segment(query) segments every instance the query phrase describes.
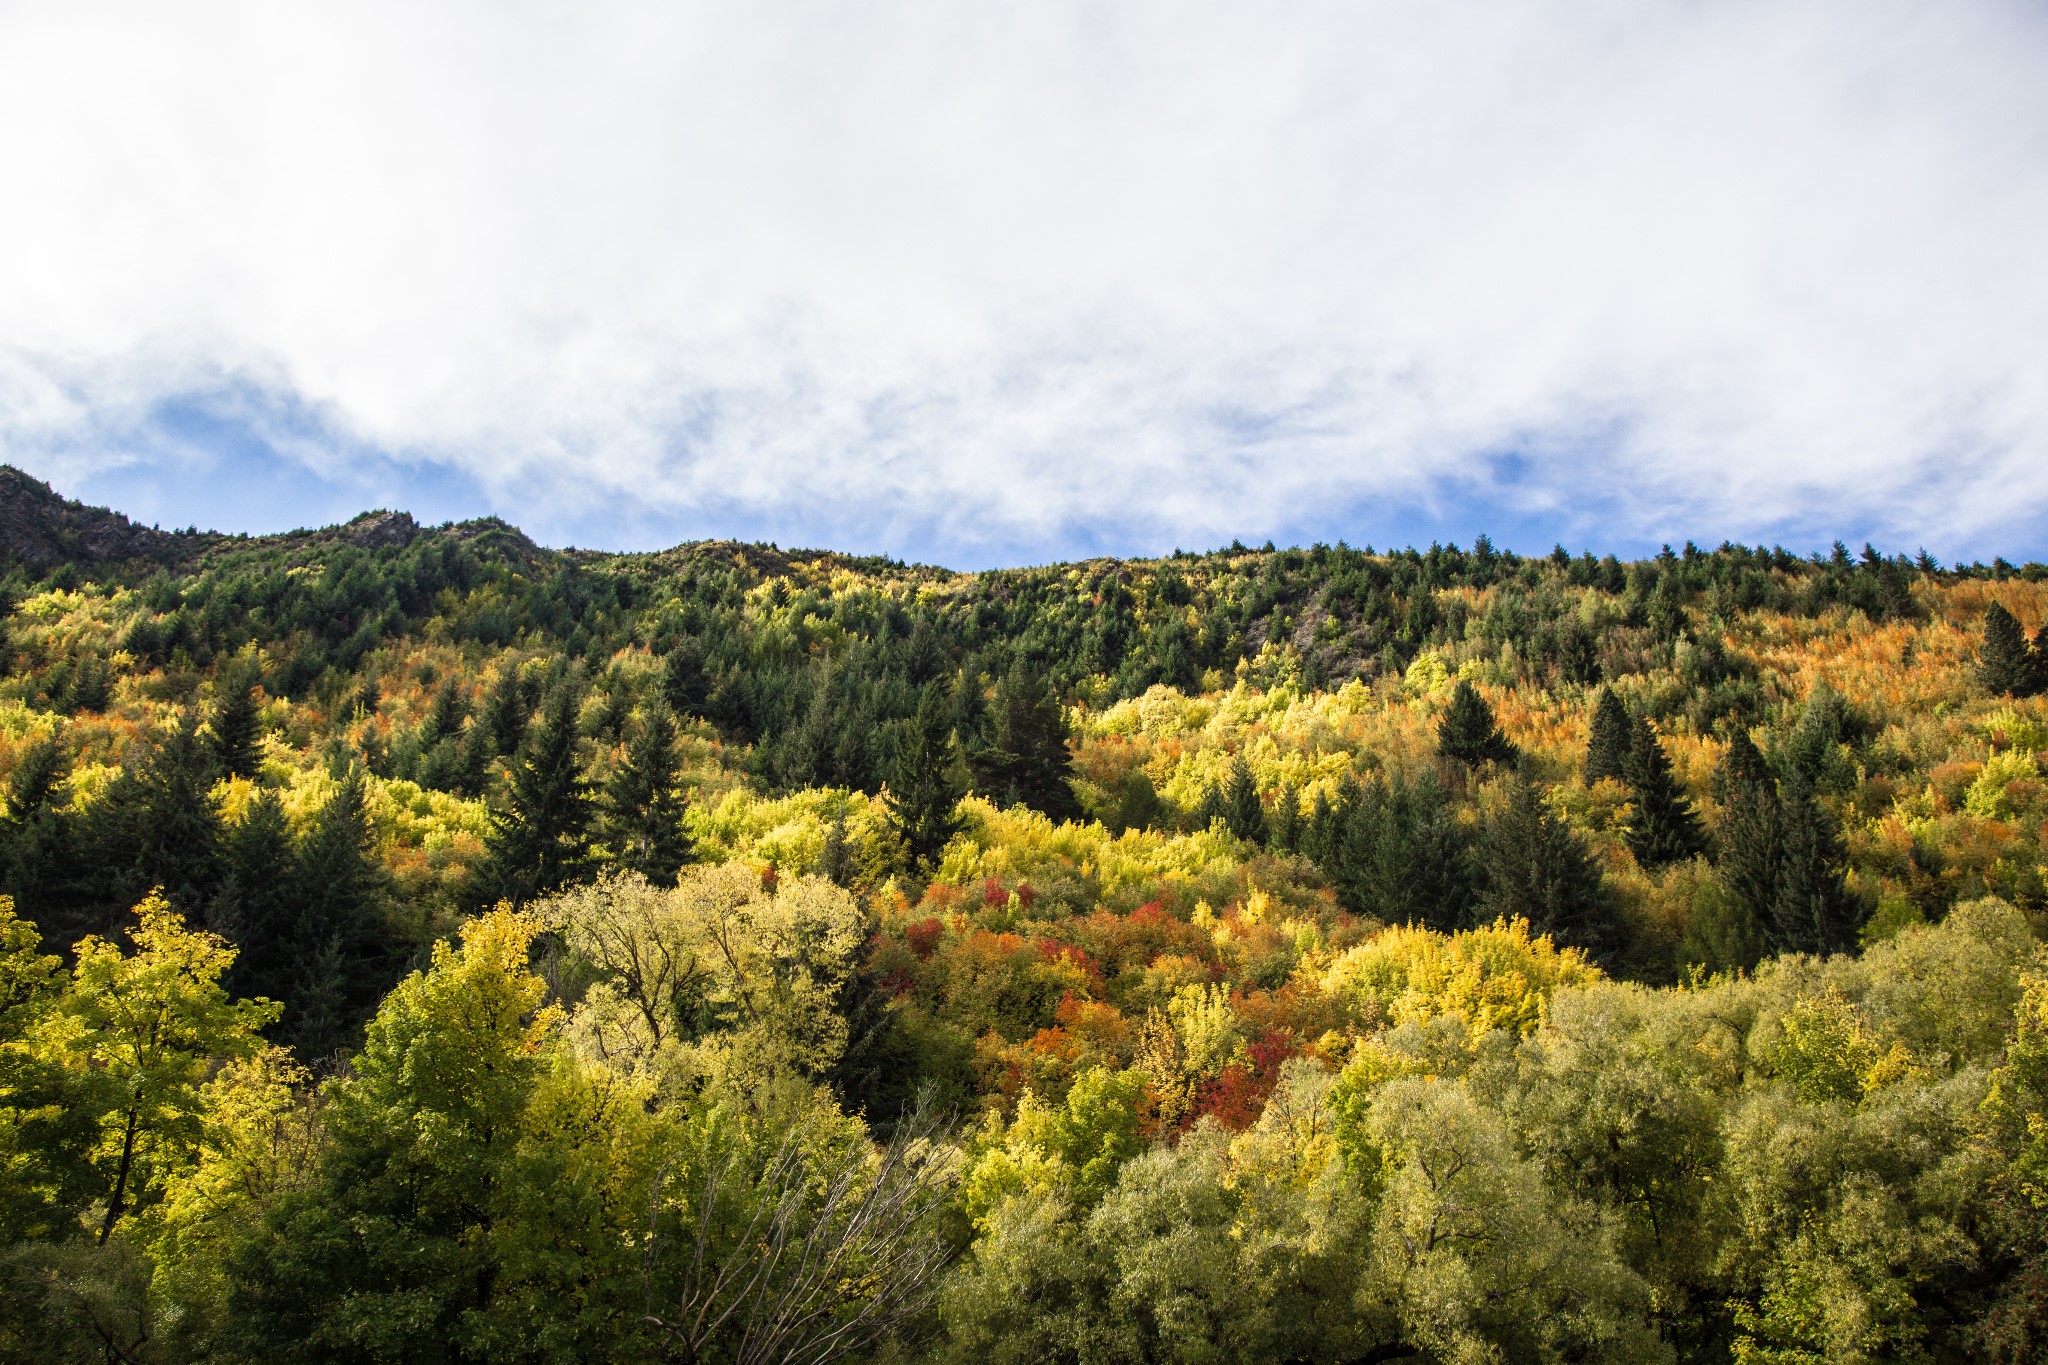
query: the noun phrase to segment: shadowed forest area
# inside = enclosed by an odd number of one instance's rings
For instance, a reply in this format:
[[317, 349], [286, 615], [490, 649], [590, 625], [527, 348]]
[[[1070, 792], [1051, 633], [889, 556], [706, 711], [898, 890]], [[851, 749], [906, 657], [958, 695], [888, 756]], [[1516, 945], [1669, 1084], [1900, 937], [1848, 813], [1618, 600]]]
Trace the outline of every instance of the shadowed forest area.
[[73, 502], [0, 469], [0, 1357], [29, 1361], [1745, 1362], [2032, 1361], [2048, 1353], [2048, 567], [1691, 544], [1644, 561], [1466, 548], [1250, 547], [969, 574], [839, 554], [705, 541], [650, 555], [545, 550], [496, 520], [424, 529], [401, 513], [264, 539], [154, 530]]

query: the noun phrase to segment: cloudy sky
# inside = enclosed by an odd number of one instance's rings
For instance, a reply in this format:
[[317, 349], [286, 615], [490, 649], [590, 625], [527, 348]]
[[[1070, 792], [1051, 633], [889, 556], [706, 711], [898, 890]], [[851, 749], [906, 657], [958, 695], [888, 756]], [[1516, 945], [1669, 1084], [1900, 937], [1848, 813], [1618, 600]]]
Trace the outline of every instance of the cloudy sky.
[[728, 534], [975, 566], [1258, 541], [1469, 542], [1630, 552], [1685, 538], [1926, 546], [1942, 557], [2048, 557], [2048, 16], [2039, 0], [1488, 0], [1262, 4], [674, 3], [31, 6], [0, 0], [0, 456], [78, 495], [162, 524], [268, 531], [399, 505], [431, 521], [497, 512], [549, 543], [639, 549]]

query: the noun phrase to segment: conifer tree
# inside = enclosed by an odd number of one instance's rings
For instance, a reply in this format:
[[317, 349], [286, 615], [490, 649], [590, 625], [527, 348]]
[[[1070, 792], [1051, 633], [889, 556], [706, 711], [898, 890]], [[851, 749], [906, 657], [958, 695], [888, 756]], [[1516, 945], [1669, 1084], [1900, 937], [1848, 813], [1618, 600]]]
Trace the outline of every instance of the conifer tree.
[[675, 643], [664, 657], [661, 684], [662, 696], [675, 716], [701, 716], [711, 693], [701, 644], [694, 636], [684, 636]]
[[1985, 613], [1983, 642], [1980, 652], [1979, 680], [1986, 690], [1994, 695], [2025, 696], [2032, 690], [2032, 668], [2028, 640], [2018, 620], [2000, 603], [1994, 601]]
[[1439, 724], [1438, 745], [1443, 755], [1474, 765], [1489, 762], [1511, 762], [1517, 751], [1498, 728], [1491, 708], [1469, 681], [1459, 680], [1449, 706]]
[[1505, 802], [1488, 825], [1478, 853], [1483, 885], [1477, 904], [1479, 920], [1525, 918], [1535, 933], [1551, 935], [1559, 944], [1581, 948], [1594, 957], [1609, 957], [1622, 947], [1622, 924], [1617, 906], [1605, 886], [1598, 863], [1580, 835], [1547, 808], [1536, 785], [1518, 776], [1509, 784]]
[[682, 866], [692, 858], [693, 844], [683, 822], [687, 802], [681, 785], [676, 723], [666, 704], [658, 700], [649, 707], [621, 765], [606, 789], [602, 830], [616, 862], [660, 886], [673, 885]]
[[487, 734], [497, 755], [510, 759], [517, 755], [524, 741], [532, 710], [517, 667], [509, 662], [502, 666], [485, 700], [482, 730]]
[[1228, 804], [1222, 788], [1213, 781], [1205, 785], [1202, 798], [1195, 813], [1195, 828], [1199, 831], [1208, 830], [1221, 821], [1227, 826]]
[[1335, 868], [1341, 848], [1343, 817], [1337, 803], [1333, 803], [1327, 791], [1318, 788], [1300, 838], [1300, 850], [1327, 873]]
[[1128, 830], [1150, 828], [1159, 824], [1164, 816], [1164, 806], [1150, 777], [1141, 766], [1132, 766], [1116, 787], [1117, 803], [1111, 817], [1111, 829], [1118, 834]]
[[1263, 843], [1267, 835], [1266, 813], [1248, 762], [1241, 753], [1234, 758], [1228, 784], [1222, 793], [1223, 819], [1234, 837], [1255, 843]]
[[842, 888], [852, 888], [855, 868], [845, 799], [835, 803], [819, 866], [819, 874]]
[[1283, 785], [1276, 794], [1269, 828], [1269, 846], [1279, 851], [1291, 853], [1297, 851], [1301, 839], [1303, 822], [1301, 816], [1299, 794], [1291, 785]]
[[2048, 691], [2048, 623], [2034, 633], [2028, 652], [2023, 680], [2028, 695], [2037, 695]]
[[1343, 814], [1332, 870], [1341, 899], [1353, 910], [1378, 916], [1390, 923], [1416, 923], [1445, 932], [1467, 926], [1472, 904], [1471, 849], [1433, 772], [1412, 781], [1398, 776], [1373, 780], [1350, 796]]
[[1776, 782], [1745, 728], [1736, 726], [1718, 771], [1723, 813], [1718, 832], [1718, 875], [1727, 904], [1721, 909], [1728, 923], [1716, 926], [1715, 933], [1727, 960], [1716, 965], [1746, 967], [1753, 965], [1766, 940], [1765, 926], [1772, 913], [1782, 873], [1784, 833]]
[[374, 856], [362, 773], [352, 767], [318, 816], [299, 851], [297, 921], [293, 935], [289, 1008], [281, 1027], [302, 1057], [321, 1057], [346, 1043], [390, 981], [384, 907], [389, 891], [386, 872]]
[[457, 678], [451, 673], [437, 691], [428, 715], [422, 726], [420, 744], [423, 749], [429, 749], [440, 742], [457, 736], [468, 713], [468, 703], [459, 687]]
[[1653, 867], [1684, 860], [1704, 851], [1705, 841], [1696, 813], [1680, 787], [1648, 719], [1638, 716], [1633, 721], [1625, 777], [1631, 791], [1633, 809], [1625, 835], [1629, 847], [1643, 867]]
[[592, 799], [577, 753], [579, 688], [566, 679], [549, 692], [510, 769], [503, 806], [492, 814], [492, 829], [486, 845], [488, 893], [517, 907], [535, 896], [558, 889], [581, 872], [587, 859]]
[[1079, 819], [1080, 809], [1070, 785], [1072, 765], [1065, 712], [1042, 675], [1018, 660], [997, 684], [990, 710], [987, 741], [975, 755], [972, 763], [978, 787], [1000, 806], [1024, 804], [1056, 820]]
[[277, 792], [264, 788], [252, 801], [241, 819], [225, 828], [223, 843], [224, 883], [208, 918], [208, 928], [238, 944], [239, 953], [228, 977], [229, 988], [238, 996], [287, 1000], [297, 977], [299, 914], [298, 894], [304, 882], [284, 808]]
[[221, 819], [210, 792], [218, 776], [210, 747], [200, 737], [196, 715], [189, 713], [138, 766], [123, 769], [89, 810], [85, 858], [99, 873], [104, 901], [132, 903], [158, 886], [174, 907], [195, 912], [206, 904], [218, 885]]
[[1584, 776], [1589, 784], [1605, 778], [1625, 780], [1627, 757], [1631, 739], [1631, 727], [1629, 715], [1618, 694], [1611, 688], [1604, 688], [1593, 715]]
[[47, 735], [29, 744], [21, 753], [8, 785], [6, 818], [0, 821], [0, 876], [4, 876], [4, 887], [24, 910], [56, 935], [76, 926], [72, 918], [57, 912], [57, 902], [74, 890], [81, 871], [77, 865], [77, 820], [67, 805], [65, 787], [70, 765], [66, 752], [55, 735]]
[[261, 731], [260, 717], [251, 686], [246, 683], [236, 683], [227, 687], [210, 720], [213, 753], [216, 764], [223, 774], [251, 779], [256, 775], [261, 754], [259, 742]]
[[1846, 853], [1832, 817], [1805, 776], [1796, 770], [1786, 780], [1781, 797], [1783, 840], [1779, 877], [1768, 923], [1774, 952], [1838, 953], [1855, 949], [1862, 912], [1845, 888]]
[[914, 715], [901, 727], [887, 795], [892, 820], [916, 866], [922, 869], [934, 862], [961, 825], [955, 811], [964, 792], [957, 745], [949, 724], [949, 695], [943, 679], [924, 685]]

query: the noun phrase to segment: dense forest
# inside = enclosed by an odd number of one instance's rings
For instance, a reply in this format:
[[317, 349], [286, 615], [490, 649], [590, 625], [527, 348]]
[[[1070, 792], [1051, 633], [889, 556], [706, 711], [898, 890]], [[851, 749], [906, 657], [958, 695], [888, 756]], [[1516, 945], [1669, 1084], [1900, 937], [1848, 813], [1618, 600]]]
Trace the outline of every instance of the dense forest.
[[148, 529], [0, 469], [0, 1359], [27, 1361], [1319, 1361], [2033, 1361], [2048, 1349], [2048, 568], [1849, 550], [1670, 547], [1648, 561], [1465, 548], [1250, 547], [969, 574], [839, 554], [707, 541], [652, 555], [544, 550], [495, 520], [424, 529], [399, 513], [265, 539]]

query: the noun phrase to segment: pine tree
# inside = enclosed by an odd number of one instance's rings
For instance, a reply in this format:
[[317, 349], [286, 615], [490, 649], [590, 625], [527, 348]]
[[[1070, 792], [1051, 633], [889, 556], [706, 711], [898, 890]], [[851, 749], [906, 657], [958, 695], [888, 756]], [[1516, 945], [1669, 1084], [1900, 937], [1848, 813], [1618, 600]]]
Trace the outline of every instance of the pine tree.
[[1318, 789], [1299, 841], [1301, 851], [1328, 874], [1335, 868], [1341, 849], [1344, 818], [1338, 804], [1333, 802], [1325, 789]]
[[1255, 843], [1263, 843], [1267, 835], [1266, 813], [1249, 765], [1241, 753], [1234, 758], [1228, 783], [1222, 794], [1224, 820], [1233, 837]]
[[252, 778], [257, 774], [261, 753], [259, 743], [261, 728], [260, 717], [251, 686], [245, 683], [236, 683], [226, 688], [209, 722], [214, 759], [220, 770], [230, 776]]
[[965, 789], [959, 775], [960, 759], [949, 721], [948, 689], [942, 679], [923, 686], [914, 716], [901, 727], [887, 794], [892, 819], [916, 866], [922, 869], [933, 863], [961, 826], [955, 810]]
[[517, 905], [560, 888], [582, 871], [587, 858], [592, 799], [577, 753], [579, 689], [567, 679], [548, 692], [537, 720], [529, 729], [516, 759], [510, 766], [503, 808], [493, 812], [485, 881], [491, 896]]
[[1208, 830], [1220, 822], [1227, 824], [1228, 814], [1228, 804], [1222, 788], [1214, 781], [1204, 786], [1202, 798], [1195, 811], [1195, 827], [1198, 832]]
[[89, 809], [83, 857], [98, 872], [102, 902], [130, 905], [158, 886], [176, 909], [195, 912], [207, 904], [218, 885], [221, 819], [210, 792], [218, 776], [211, 749], [199, 735], [197, 716], [190, 712], [141, 764], [122, 770]]
[[77, 862], [77, 819], [68, 807], [64, 790], [70, 767], [68, 756], [55, 735], [47, 735], [29, 744], [20, 754], [8, 788], [6, 818], [0, 821], [0, 875], [4, 875], [4, 888], [26, 915], [51, 932], [53, 942], [74, 942], [80, 934], [68, 932], [86, 927], [58, 907], [79, 878]]
[[2023, 682], [2029, 696], [2048, 692], [2048, 624], [2044, 624], [2034, 635], [2028, 652]]
[[621, 765], [606, 788], [602, 832], [617, 864], [639, 873], [655, 885], [670, 886], [693, 854], [693, 842], [683, 823], [687, 801], [680, 784], [681, 766], [674, 718], [664, 703], [657, 701], [649, 707]]
[[987, 741], [972, 758], [977, 787], [1000, 806], [1024, 804], [1056, 820], [1079, 819], [1081, 810], [1070, 785], [1072, 766], [1065, 712], [1040, 673], [1030, 669], [1020, 659], [997, 684], [990, 710]]
[[848, 825], [846, 801], [842, 799], [835, 804], [819, 866], [819, 873], [836, 885], [850, 889], [853, 884], [855, 869], [851, 838]]
[[510, 759], [517, 755], [524, 741], [531, 714], [529, 699], [517, 668], [508, 663], [500, 671], [485, 699], [482, 730], [488, 737], [497, 755]]
[[1438, 748], [1446, 756], [1473, 765], [1489, 762], [1512, 762], [1517, 752], [1499, 729], [1491, 708], [1469, 681], [1459, 680], [1449, 706], [1439, 724]]
[[1787, 779], [1781, 797], [1783, 840], [1779, 876], [1768, 919], [1772, 949], [1778, 952], [1838, 953], [1855, 949], [1862, 913], [1845, 886], [1846, 853], [1833, 819], [1806, 778], [1795, 770]]
[[1624, 945], [1620, 914], [1603, 881], [1599, 865], [1580, 835], [1548, 810], [1536, 786], [1519, 777], [1510, 782], [1504, 804], [1489, 823], [1478, 853], [1483, 885], [1477, 904], [1480, 920], [1525, 918], [1536, 933], [1550, 935], [1560, 944], [1581, 948], [1596, 958], [1610, 957]]
[[1270, 823], [1269, 846], [1279, 851], [1290, 853], [1297, 851], [1303, 830], [1299, 795], [1292, 786], [1283, 785], [1276, 794]]
[[282, 1034], [304, 1058], [321, 1057], [348, 1043], [383, 991], [390, 986], [389, 942], [383, 909], [390, 890], [383, 866], [375, 857], [361, 770], [351, 768], [308, 832], [298, 856], [296, 922], [292, 936], [290, 1007], [281, 1024]]
[[1445, 932], [1467, 926], [1472, 900], [1470, 847], [1433, 773], [1411, 782], [1399, 777], [1376, 779], [1354, 793], [1344, 807], [1333, 863], [1323, 865], [1333, 876], [1341, 900], [1350, 908], [1396, 924], [1417, 923]]
[[1128, 830], [1152, 828], [1160, 824], [1165, 816], [1164, 806], [1150, 777], [1141, 766], [1132, 766], [1116, 787], [1117, 804], [1111, 816], [1110, 827], [1114, 833], [1120, 834]]
[[221, 890], [208, 917], [208, 928], [235, 942], [240, 950], [227, 980], [233, 994], [286, 1001], [298, 977], [298, 895], [304, 882], [283, 804], [275, 790], [261, 790], [239, 821], [224, 830], [223, 861], [226, 869]]
[[2031, 690], [2032, 669], [2027, 638], [2020, 624], [2002, 604], [1993, 602], [1985, 614], [1983, 643], [1980, 652], [1979, 680], [1986, 690], [1994, 695], [2026, 696]]
[[698, 716], [705, 713], [705, 702], [711, 701], [711, 677], [705, 673], [705, 647], [696, 643], [696, 636], [685, 635], [662, 658], [662, 699], [677, 716]]
[[1782, 870], [1784, 835], [1775, 779], [1745, 728], [1736, 726], [1717, 772], [1723, 814], [1717, 833], [1717, 872], [1724, 898], [1714, 910], [1716, 922], [1689, 936], [1711, 951], [1716, 967], [1753, 967], [1766, 944], [1765, 926], [1776, 898]]
[[1611, 687], [1602, 690], [1593, 716], [1584, 776], [1589, 784], [1606, 778], [1624, 781], [1631, 734], [1630, 717], [1619, 696]]
[[1679, 785], [1648, 719], [1639, 716], [1633, 721], [1625, 778], [1631, 790], [1632, 812], [1624, 838], [1640, 864], [1651, 868], [1686, 859], [1704, 851], [1705, 842], [1698, 818]]
[[436, 694], [420, 735], [421, 749], [430, 749], [442, 741], [452, 739], [458, 735], [468, 712], [468, 703], [459, 686], [456, 677], [450, 674]]

